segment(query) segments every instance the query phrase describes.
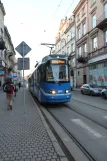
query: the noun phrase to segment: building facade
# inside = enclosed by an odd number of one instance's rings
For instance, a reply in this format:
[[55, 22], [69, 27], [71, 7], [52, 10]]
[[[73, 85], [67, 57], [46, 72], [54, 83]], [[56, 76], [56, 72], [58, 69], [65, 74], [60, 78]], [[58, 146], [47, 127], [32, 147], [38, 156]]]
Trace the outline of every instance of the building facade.
[[98, 84], [100, 86], [107, 86], [107, 0], [94, 0], [93, 3], [89, 2], [88, 4], [89, 18], [89, 31], [90, 29], [89, 36], [89, 58], [88, 62], [89, 74], [89, 82], [92, 83]]
[[2, 82], [3, 83], [5, 78], [7, 77], [9, 73], [14, 72], [16, 72], [16, 65], [15, 52], [14, 47], [12, 42], [11, 37], [6, 26], [4, 24], [4, 16], [6, 15], [5, 10], [3, 4], [3, 2], [2, 4], [0, 0], [0, 79]]
[[76, 65], [75, 60], [76, 62], [75, 55], [75, 27], [74, 16], [72, 16], [68, 19], [66, 18], [63, 20], [61, 20], [60, 27], [59, 26], [59, 31], [56, 38], [56, 44], [55, 53], [58, 54], [66, 54], [67, 58], [68, 57], [70, 68], [70, 78], [71, 86], [75, 87], [76, 85]]
[[89, 83], [96, 84], [100, 86], [107, 86], [107, 0], [80, 0], [80, 1], [72, 13], [75, 14], [68, 19], [66, 18], [65, 20], [61, 21], [59, 31], [56, 38], [56, 46], [55, 53], [60, 54], [58, 53], [62, 54], [66, 53], [68, 57], [70, 62], [71, 76], [71, 82], [73, 82], [73, 86], [79, 87], [85, 83]]
[[88, 35], [89, 29], [88, 25], [89, 27], [88, 16], [88, 0], [81, 0], [73, 12], [75, 16], [75, 20], [76, 34], [76, 38], [75, 36], [76, 40], [76, 78], [77, 80], [76, 87], [80, 87], [83, 83], [84, 84], [88, 82], [88, 52], [89, 48]]

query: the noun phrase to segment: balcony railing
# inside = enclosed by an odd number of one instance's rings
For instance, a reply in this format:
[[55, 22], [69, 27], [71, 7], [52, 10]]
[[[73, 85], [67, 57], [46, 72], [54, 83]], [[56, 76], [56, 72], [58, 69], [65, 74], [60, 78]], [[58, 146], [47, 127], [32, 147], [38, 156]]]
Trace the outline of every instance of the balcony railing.
[[82, 53], [82, 55], [79, 55], [77, 59], [78, 62], [81, 63], [87, 63], [88, 62], [88, 58], [87, 53]]
[[103, 47], [92, 52], [88, 54], [89, 58], [89, 59], [94, 57], [102, 55], [106, 53], [107, 53], [107, 46], [103, 46]]
[[100, 29], [101, 30], [103, 30], [107, 28], [107, 11], [105, 12], [97, 19], [96, 23], [96, 27]]

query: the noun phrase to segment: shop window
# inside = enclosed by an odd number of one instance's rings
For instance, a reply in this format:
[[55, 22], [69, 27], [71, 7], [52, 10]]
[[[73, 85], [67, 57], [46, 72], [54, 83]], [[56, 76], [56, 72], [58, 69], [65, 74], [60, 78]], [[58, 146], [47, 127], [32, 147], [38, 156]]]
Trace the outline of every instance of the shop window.
[[107, 62], [104, 62], [104, 67], [107, 67]]

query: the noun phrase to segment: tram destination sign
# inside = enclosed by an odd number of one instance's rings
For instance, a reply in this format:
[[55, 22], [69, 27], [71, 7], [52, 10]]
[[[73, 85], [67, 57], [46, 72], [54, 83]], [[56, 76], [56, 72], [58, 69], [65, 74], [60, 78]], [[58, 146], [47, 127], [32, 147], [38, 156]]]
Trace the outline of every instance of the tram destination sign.
[[59, 59], [57, 60], [51, 60], [51, 63], [54, 64], [66, 64], [66, 60]]

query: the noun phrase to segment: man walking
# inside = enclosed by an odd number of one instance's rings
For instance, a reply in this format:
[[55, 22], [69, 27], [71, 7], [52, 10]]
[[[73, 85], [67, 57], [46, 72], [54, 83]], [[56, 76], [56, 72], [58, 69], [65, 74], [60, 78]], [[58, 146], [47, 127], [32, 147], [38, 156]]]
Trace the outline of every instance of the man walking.
[[21, 85], [20, 81], [18, 84], [20, 90]]
[[10, 110], [12, 110], [13, 100], [14, 92], [15, 88], [13, 82], [12, 84], [12, 79], [8, 78], [7, 79], [6, 81], [3, 85], [3, 91], [6, 92], [6, 99], [8, 107], [7, 109]]

